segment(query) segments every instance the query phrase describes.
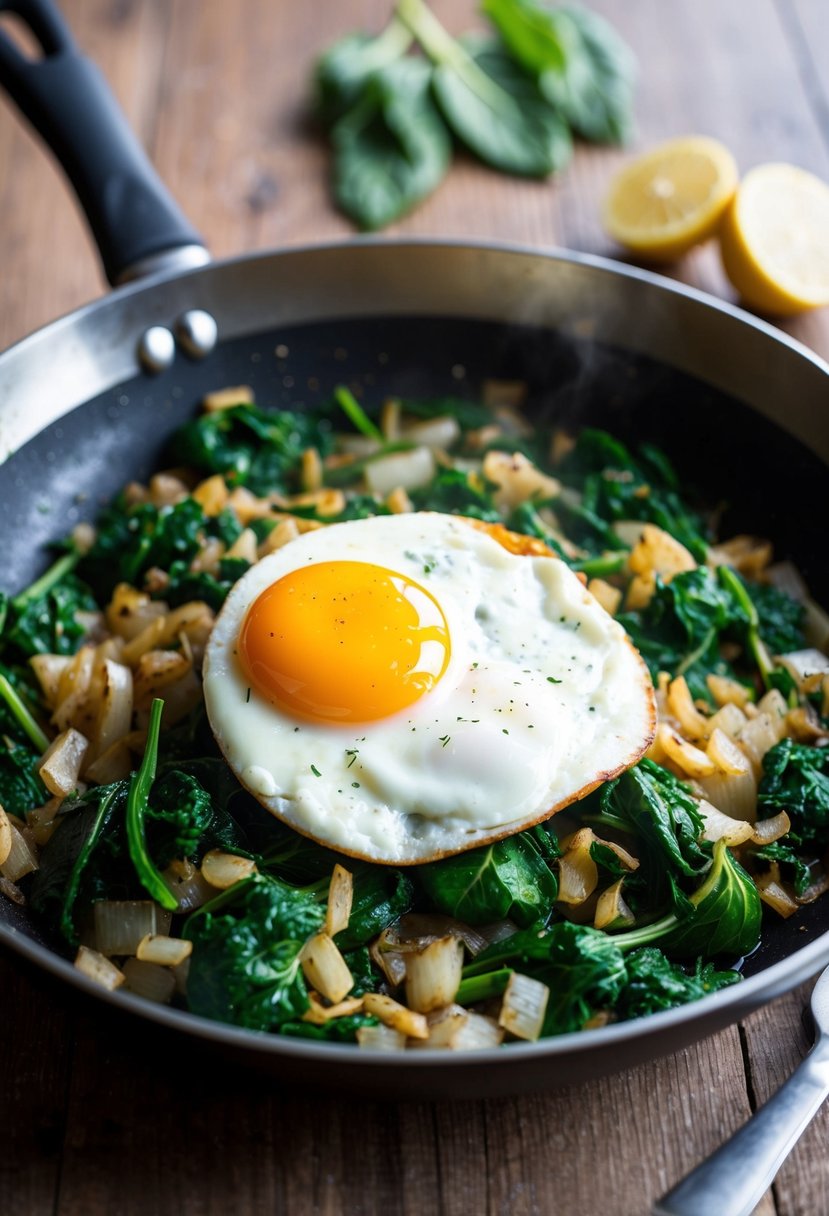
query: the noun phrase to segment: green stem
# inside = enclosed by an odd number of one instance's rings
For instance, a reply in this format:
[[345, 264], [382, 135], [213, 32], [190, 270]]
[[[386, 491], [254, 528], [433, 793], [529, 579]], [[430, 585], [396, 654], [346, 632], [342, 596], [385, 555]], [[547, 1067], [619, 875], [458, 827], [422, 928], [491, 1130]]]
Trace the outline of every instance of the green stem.
[[129, 852], [139, 880], [151, 896], [164, 908], [171, 911], [177, 911], [178, 903], [151, 858], [147, 848], [145, 819], [152, 785], [155, 778], [161, 719], [164, 703], [163, 699], [157, 698], [152, 703], [150, 721], [143, 761], [138, 771], [132, 774], [127, 802], [126, 823]]
[[458, 1004], [465, 1005], [477, 1003], [501, 995], [505, 989], [513, 972], [512, 968], [502, 968], [476, 976], [469, 976], [462, 979], [455, 999]]
[[610, 555], [607, 554], [573, 563], [571, 568], [590, 577], [601, 577], [621, 573], [627, 560], [627, 552], [616, 552]]
[[495, 110], [507, 108], [519, 109], [515, 99], [491, 79], [477, 64], [466, 51], [448, 32], [434, 15], [424, 0], [398, 0], [396, 14], [408, 27], [430, 60], [437, 66], [445, 66], [455, 71], [463, 80], [467, 87]]
[[337, 403], [358, 431], [370, 438], [382, 443], [383, 439], [382, 433], [373, 421], [369, 419], [362, 407], [349, 389], [345, 386], [338, 386], [334, 391], [334, 397]]
[[719, 566], [718, 571], [720, 582], [736, 599], [748, 618], [748, 645], [767, 690], [773, 687], [772, 677], [774, 670], [774, 665], [759, 632], [759, 618], [757, 610], [744, 585], [735, 572], [727, 566]]
[[665, 935], [675, 928], [680, 922], [675, 914], [671, 913], [649, 924], [620, 934], [612, 934], [612, 940], [622, 951], [631, 950], [652, 943]]
[[39, 753], [43, 753], [48, 749], [50, 741], [36, 721], [18, 693], [5, 675], [0, 674], [0, 698], [6, 702], [14, 717]]
[[406, 25], [394, 15], [386, 27], [374, 40], [366, 53], [366, 61], [373, 71], [403, 56], [412, 44], [413, 35]]
[[80, 553], [75, 549], [60, 558], [38, 579], [11, 601], [14, 608], [18, 611], [28, 603], [47, 594], [63, 577], [74, 569], [80, 559]]

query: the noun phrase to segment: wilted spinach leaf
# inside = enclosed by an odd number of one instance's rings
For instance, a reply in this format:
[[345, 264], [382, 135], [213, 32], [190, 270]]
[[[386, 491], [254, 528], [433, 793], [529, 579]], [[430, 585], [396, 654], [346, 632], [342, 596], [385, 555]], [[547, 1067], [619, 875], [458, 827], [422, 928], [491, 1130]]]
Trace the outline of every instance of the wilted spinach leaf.
[[489, 490], [476, 484], [462, 471], [452, 468], [441, 468], [430, 483], [409, 493], [416, 510], [438, 511], [450, 514], [461, 514], [492, 522], [499, 522], [501, 517], [495, 507]]
[[825, 845], [829, 840], [829, 749], [812, 747], [785, 739], [769, 750], [763, 758], [763, 775], [758, 792], [758, 814], [771, 816], [782, 810], [786, 811], [791, 819], [792, 827], [788, 838], [798, 844], [814, 844]]
[[619, 998], [618, 1011], [623, 1020], [639, 1017], [685, 1004], [740, 981], [741, 977], [736, 971], [716, 971], [712, 963], [704, 964], [698, 958], [693, 971], [670, 961], [661, 950], [655, 947], [642, 947], [632, 952], [626, 959], [627, 979]]
[[183, 934], [194, 943], [188, 980], [187, 999], [190, 1010], [202, 1016], [262, 1031], [278, 1030], [283, 1024], [299, 1020], [310, 1004], [298, 956], [306, 940], [322, 923], [325, 911], [313, 896], [261, 873], [237, 884], [189, 918]]
[[558, 891], [556, 875], [544, 859], [530, 833], [522, 833], [485, 847], [467, 851], [417, 868], [417, 877], [431, 904], [440, 911], [473, 925], [478, 925], [509, 918], [522, 927], [548, 919]]

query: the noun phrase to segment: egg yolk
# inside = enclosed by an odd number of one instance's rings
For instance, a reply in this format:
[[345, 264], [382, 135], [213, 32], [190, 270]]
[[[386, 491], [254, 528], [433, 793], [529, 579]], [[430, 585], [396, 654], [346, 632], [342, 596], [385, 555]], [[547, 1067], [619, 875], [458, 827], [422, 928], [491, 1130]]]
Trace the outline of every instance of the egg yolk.
[[365, 722], [385, 718], [409, 707], [437, 684], [447, 668], [450, 654], [449, 630], [441, 607], [428, 591], [405, 575], [377, 565], [358, 561], [334, 561], [312, 564], [288, 573], [262, 592], [248, 610], [239, 635], [239, 655], [246, 674], [257, 690], [289, 714], [329, 723]]

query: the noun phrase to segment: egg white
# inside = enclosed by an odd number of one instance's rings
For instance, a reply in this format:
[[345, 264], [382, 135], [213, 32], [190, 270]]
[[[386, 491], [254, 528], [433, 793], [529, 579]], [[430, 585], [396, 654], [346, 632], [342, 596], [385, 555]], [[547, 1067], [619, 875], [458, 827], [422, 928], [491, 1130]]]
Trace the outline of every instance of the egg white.
[[[565, 563], [554, 557], [517, 556], [462, 519], [432, 512], [351, 521], [308, 533], [254, 565], [232, 589], [212, 633], [204, 664], [204, 690], [208, 715], [217, 742], [240, 781], [270, 811], [302, 833], [343, 852], [375, 861], [401, 865], [421, 863], [506, 836], [544, 819], [636, 761], [652, 740], [655, 714], [652, 684], [645, 666], [618, 623], [603, 610]], [[453, 655], [443, 679], [411, 708], [370, 724], [328, 725], [290, 717], [250, 686], [237, 656], [237, 640], [246, 611], [264, 589], [297, 567], [334, 560], [363, 560], [400, 572], [424, 586], [441, 605], [449, 627]]]

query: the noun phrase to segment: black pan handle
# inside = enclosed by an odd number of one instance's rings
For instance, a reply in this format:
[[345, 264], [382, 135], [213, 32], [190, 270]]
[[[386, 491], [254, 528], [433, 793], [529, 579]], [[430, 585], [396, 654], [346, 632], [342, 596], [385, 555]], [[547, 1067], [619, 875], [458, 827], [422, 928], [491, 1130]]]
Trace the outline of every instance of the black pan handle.
[[4, 30], [0, 29], [0, 84], [43, 138], [62, 165], [83, 208], [102, 259], [108, 281], [114, 285], [145, 274], [203, 264], [210, 259], [199, 235], [191, 226], [159, 178], [97, 67], [81, 54], [54, 0], [0, 0], [0, 9], [19, 16], [43, 49], [43, 58], [28, 59]]

